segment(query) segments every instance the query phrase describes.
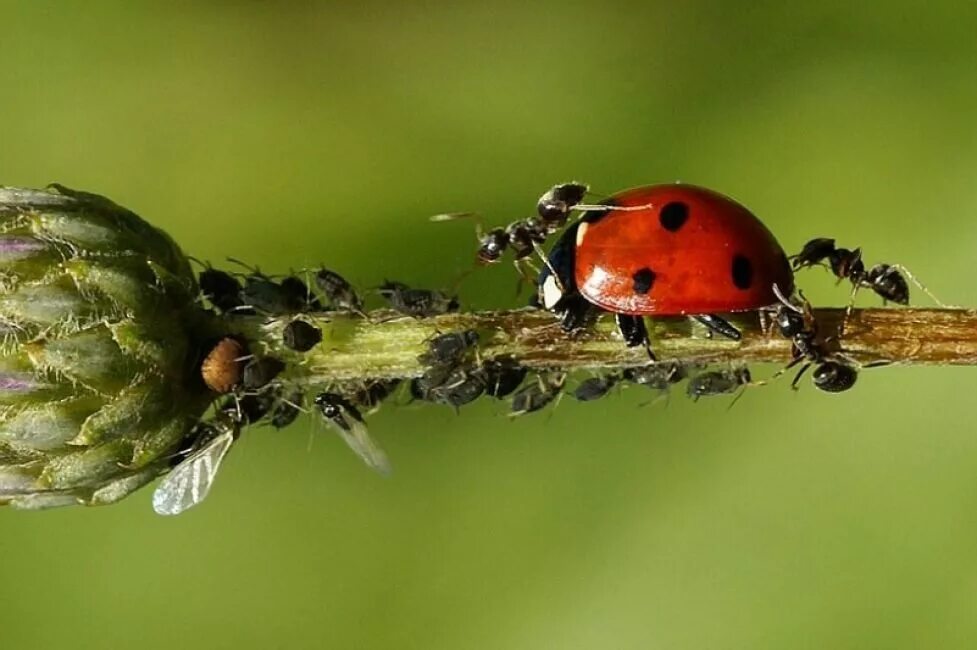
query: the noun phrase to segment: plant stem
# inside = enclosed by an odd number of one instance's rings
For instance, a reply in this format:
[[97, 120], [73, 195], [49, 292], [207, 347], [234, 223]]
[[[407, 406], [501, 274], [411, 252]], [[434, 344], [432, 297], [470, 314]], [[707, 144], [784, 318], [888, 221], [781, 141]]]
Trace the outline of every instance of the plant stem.
[[[592, 327], [568, 336], [548, 312], [531, 309], [447, 314], [425, 319], [408, 318], [390, 310], [372, 311], [364, 317], [344, 312], [319, 312], [301, 316], [323, 330], [323, 342], [305, 354], [287, 349], [282, 342], [282, 329], [291, 318], [236, 317], [231, 320], [236, 332], [257, 343], [257, 350], [286, 360], [292, 381], [313, 385], [325, 385], [355, 381], [417, 377], [427, 369], [418, 357], [428, 350], [428, 341], [438, 334], [474, 328], [479, 334], [478, 355], [483, 359], [509, 357], [531, 369], [617, 369], [648, 364], [648, 356], [642, 348], [625, 348], [612, 319], [603, 317]], [[977, 365], [977, 311], [958, 309], [855, 309], [841, 335], [846, 310], [833, 308], [814, 310], [820, 334], [829, 347], [860, 363]], [[683, 317], [647, 319], [654, 349], [659, 359], [706, 363], [785, 363], [791, 359], [791, 343], [768, 326], [764, 329], [757, 311], [727, 317], [743, 334], [741, 342], [712, 337], [704, 327]]]

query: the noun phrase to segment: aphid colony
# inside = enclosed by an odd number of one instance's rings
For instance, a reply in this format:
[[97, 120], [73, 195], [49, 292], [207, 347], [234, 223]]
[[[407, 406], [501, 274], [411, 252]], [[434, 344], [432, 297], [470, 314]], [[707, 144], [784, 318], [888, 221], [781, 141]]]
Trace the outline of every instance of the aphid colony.
[[[794, 271], [824, 265], [840, 280], [852, 283], [851, 301], [859, 289], [869, 289], [885, 301], [906, 305], [909, 301], [908, 271], [896, 265], [880, 264], [865, 268], [860, 249], [839, 248], [831, 238], [811, 239], [797, 255], [788, 256], [768, 229], [749, 210], [724, 195], [684, 183], [640, 187], [591, 203], [583, 203], [590, 189], [578, 182], [554, 186], [537, 201], [537, 214], [485, 232], [479, 226], [476, 262], [483, 265], [500, 261], [508, 249], [521, 272], [535, 270], [533, 306], [551, 311], [568, 334], [587, 327], [603, 312], [613, 313], [626, 346], [644, 346], [650, 359], [647, 365], [575, 379], [559, 369], [531, 371], [512, 357], [481, 358], [477, 330], [449, 331], [432, 336], [419, 360], [426, 368], [420, 376], [399, 380], [383, 379], [335, 386], [312, 397], [310, 406], [370, 468], [385, 474], [391, 469], [385, 454], [370, 436], [363, 417], [388, 399], [442, 404], [457, 409], [483, 396], [508, 401], [511, 416], [541, 411], [569, 391], [580, 402], [594, 401], [623, 386], [644, 387], [661, 396], [685, 380], [690, 399], [744, 392], [745, 387], [767, 383], [754, 380], [749, 369], [741, 365], [710, 369], [694, 363], [656, 362], [644, 318], [648, 316], [688, 316], [719, 337], [739, 341], [741, 332], [720, 314], [754, 311], [773, 322], [771, 333], [791, 341], [791, 359], [777, 375], [799, 366], [790, 386], [796, 388], [809, 369], [815, 386], [826, 392], [842, 392], [856, 384], [859, 367], [835, 337], [822, 337], [810, 305], [795, 288]], [[306, 407], [304, 390], [290, 382], [285, 362], [252, 352], [243, 338], [227, 335], [213, 342], [200, 362], [201, 378], [210, 391], [224, 398], [211, 421], [198, 424], [154, 494], [154, 508], [161, 514], [177, 514], [205, 499], [220, 464], [245, 424], [267, 423], [278, 429], [290, 425]], [[236, 275], [207, 266], [198, 276], [203, 297], [224, 316], [260, 314], [278, 318], [294, 317], [282, 327], [282, 344], [300, 355], [322, 344], [323, 332], [302, 315], [311, 311], [340, 310], [364, 316], [364, 300], [344, 277], [326, 268], [311, 273], [311, 284], [292, 274], [278, 280], [255, 269]], [[396, 312], [421, 319], [458, 310], [458, 299], [442, 292], [414, 288], [389, 280], [376, 290]], [[547, 254], [541, 245], [558, 232], [563, 232]], [[442, 221], [472, 214], [457, 213], [434, 217]], [[541, 262], [539, 270], [531, 265], [534, 254]]]
[[[223, 398], [212, 418], [194, 427], [154, 495], [154, 508], [159, 514], [176, 515], [203, 500], [207, 496], [220, 464], [245, 425], [267, 423], [278, 430], [292, 424], [305, 409], [305, 391], [288, 381], [285, 364], [280, 358], [251, 352], [244, 337], [229, 334], [209, 344], [200, 363], [200, 378], [209, 391]], [[364, 316], [362, 298], [347, 280], [329, 269], [320, 269], [312, 275], [314, 289], [295, 274], [279, 280], [253, 269], [243, 277], [206, 266], [198, 277], [202, 295], [217, 310], [231, 320], [239, 315], [295, 316], [282, 327], [282, 345], [297, 353], [309, 352], [323, 341], [322, 330], [302, 317], [302, 313], [329, 309], [349, 311]], [[400, 380], [376, 380], [317, 393], [310, 405], [366, 464], [381, 473], [389, 473], [389, 464], [383, 451], [369, 436], [362, 412], [373, 410], [399, 387]], [[459, 371], [441, 378], [417, 378], [418, 385], [428, 384], [418, 399], [459, 405], [512, 380], [506, 369], [493, 362], [477, 375], [481, 384]], [[443, 292], [412, 288], [400, 282], [387, 282], [377, 291], [396, 310], [408, 316], [423, 317], [457, 310], [457, 301]], [[473, 332], [457, 336], [446, 336], [432, 342], [430, 354], [432, 367], [454, 370], [453, 366], [478, 339]]]

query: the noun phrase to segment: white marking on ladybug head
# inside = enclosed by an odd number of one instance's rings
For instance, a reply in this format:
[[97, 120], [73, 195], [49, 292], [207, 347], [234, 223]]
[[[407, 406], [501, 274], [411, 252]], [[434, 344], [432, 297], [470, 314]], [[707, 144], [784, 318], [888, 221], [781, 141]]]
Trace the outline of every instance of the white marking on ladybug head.
[[577, 247], [581, 246], [583, 242], [587, 232], [589, 228], [589, 223], [585, 222], [581, 222], [578, 227], [576, 234], [576, 240], [575, 242]]
[[554, 275], [550, 274], [544, 279], [541, 289], [541, 295], [543, 307], [549, 310], [553, 309], [563, 296], [563, 291], [557, 279]]

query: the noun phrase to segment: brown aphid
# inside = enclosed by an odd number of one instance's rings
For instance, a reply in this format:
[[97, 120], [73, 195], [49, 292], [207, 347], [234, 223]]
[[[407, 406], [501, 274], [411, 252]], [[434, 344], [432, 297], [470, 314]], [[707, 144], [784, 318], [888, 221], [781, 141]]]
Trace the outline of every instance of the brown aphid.
[[225, 337], [214, 346], [204, 359], [201, 365], [201, 374], [204, 382], [209, 389], [219, 394], [225, 394], [230, 392], [241, 382], [243, 373], [244, 363], [243, 359], [247, 354], [244, 344], [233, 337]]

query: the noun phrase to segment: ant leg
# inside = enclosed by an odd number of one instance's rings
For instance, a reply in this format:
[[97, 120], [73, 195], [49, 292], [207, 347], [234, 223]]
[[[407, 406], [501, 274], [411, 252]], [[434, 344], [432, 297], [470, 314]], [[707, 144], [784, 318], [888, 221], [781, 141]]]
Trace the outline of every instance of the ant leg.
[[858, 283], [853, 283], [853, 287], [851, 292], [849, 301], [845, 311], [845, 315], [838, 332], [838, 337], [843, 336], [849, 323], [855, 306], [855, 302], [857, 294], [861, 287]]
[[716, 315], [709, 314], [703, 315], [695, 315], [691, 317], [711, 331], [731, 340], [738, 341], [743, 337], [740, 331], [726, 320]]
[[516, 286], [516, 297], [522, 292], [523, 287], [527, 285], [531, 287], [535, 286], [537, 277], [539, 274], [539, 269], [535, 267], [529, 260], [523, 258], [514, 260], [513, 262], [519, 276]]
[[628, 347], [644, 346], [651, 361], [656, 361], [656, 358], [651, 349], [649, 337], [643, 316], [634, 316], [623, 314], [615, 314], [618, 327]]
[[792, 390], [798, 390], [798, 385], [801, 379], [806, 372], [813, 366], [813, 362], [809, 362], [805, 363], [797, 373], [791, 383]]
[[805, 357], [801, 356], [796, 356], [786, 365], [775, 373], [768, 381], [772, 381], [776, 379], [805, 360]]
[[[457, 295], [462, 284], [478, 267], [473, 265], [472, 267], [460, 273], [451, 283], [448, 288], [450, 294]], [[362, 316], [366, 315], [364, 313], [357, 311]]]
[[736, 394], [727, 407], [727, 411], [731, 410], [735, 404], [739, 401], [746, 391], [747, 386], [743, 386], [738, 390]]
[[762, 380], [754, 381], [752, 380], [747, 383], [742, 385], [733, 399], [727, 408], [727, 411], [731, 409], [742, 397], [750, 386], [762, 386], [767, 384], [768, 380]]
[[547, 268], [556, 282], [558, 287], [561, 292], [565, 292], [566, 290], [561, 281], [559, 275], [555, 269], [551, 264], [546, 253], [536, 241], [533, 241], [532, 244], [537, 257], [539, 257]]

